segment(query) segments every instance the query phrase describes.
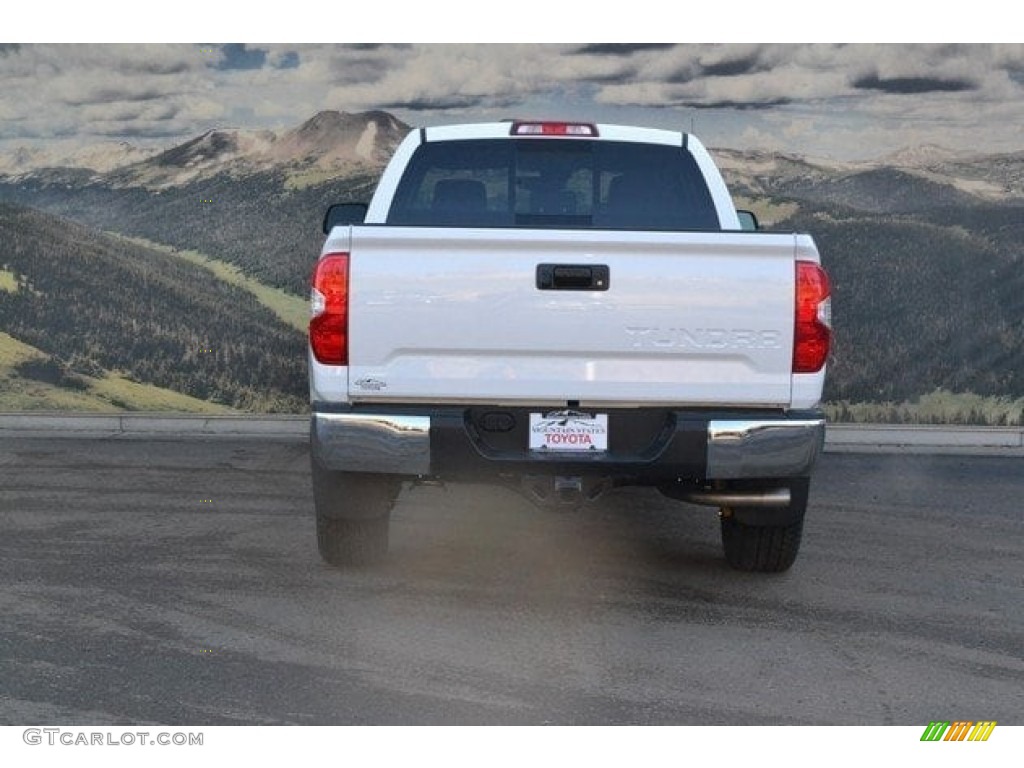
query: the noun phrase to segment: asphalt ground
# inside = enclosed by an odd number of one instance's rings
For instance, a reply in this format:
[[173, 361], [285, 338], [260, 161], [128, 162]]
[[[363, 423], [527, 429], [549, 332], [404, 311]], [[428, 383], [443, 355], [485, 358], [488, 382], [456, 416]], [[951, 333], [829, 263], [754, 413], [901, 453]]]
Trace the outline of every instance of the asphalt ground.
[[937, 719], [990, 719], [1007, 726], [1024, 722], [1024, 467], [1018, 457], [825, 453], [817, 469], [801, 555], [789, 573], [771, 576], [733, 573], [721, 558], [715, 511], [670, 501], [649, 490], [619, 489], [580, 511], [544, 512], [510, 491], [482, 486], [417, 487], [405, 489], [393, 514], [390, 559], [378, 568], [343, 571], [324, 566], [316, 553], [307, 443], [302, 436], [61, 438], [6, 432], [0, 446], [0, 723], [25, 725], [436, 724], [924, 724]]

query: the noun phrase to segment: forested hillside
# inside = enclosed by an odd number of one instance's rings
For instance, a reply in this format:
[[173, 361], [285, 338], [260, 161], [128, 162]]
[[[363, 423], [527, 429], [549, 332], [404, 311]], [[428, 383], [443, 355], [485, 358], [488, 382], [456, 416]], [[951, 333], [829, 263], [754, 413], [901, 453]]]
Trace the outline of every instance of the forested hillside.
[[[1024, 391], [1024, 154], [975, 157], [912, 153], [908, 166], [839, 164], [770, 152], [717, 151], [728, 185], [776, 231], [807, 231], [815, 237], [834, 284], [835, 346], [825, 396], [835, 403], [901, 404], [940, 392], [1019, 400]], [[165, 253], [129, 245], [50, 218], [5, 206], [0, 274], [0, 330], [77, 366], [94, 364], [130, 371], [134, 377], [240, 408], [305, 409], [305, 355], [302, 335], [262, 309], [252, 297]], [[94, 230], [117, 232], [230, 263], [258, 281], [306, 298], [310, 272], [322, 243], [320, 220], [329, 203], [370, 199], [384, 160], [408, 127], [382, 112], [356, 115], [323, 112], [276, 139], [213, 131], [155, 157], [106, 173], [79, 168], [46, 168], [0, 177], [0, 199], [56, 213]], [[1000, 420], [1024, 416], [1003, 402]], [[69, 293], [76, 309], [70, 313], [56, 297]]]
[[202, 399], [246, 410], [298, 412], [306, 408], [305, 342], [302, 334], [286, 325], [247, 292], [214, 278], [211, 272], [166, 253], [123, 241], [45, 213], [0, 203], [0, 273], [7, 275], [7, 285], [0, 293], [0, 329], [18, 341], [50, 354], [54, 360], [35, 374], [59, 379], [78, 373], [96, 376], [105, 370], [123, 372], [132, 380], [160, 386]]
[[852, 212], [845, 216], [835, 208], [815, 211], [807, 209], [779, 224], [783, 227], [813, 233], [833, 282], [834, 349], [826, 392], [827, 400], [898, 401], [916, 398], [938, 389], [992, 396], [1024, 397], [1024, 263], [1020, 241], [1000, 235], [1000, 225], [1009, 220], [1024, 222], [1024, 208], [961, 211], [953, 208], [923, 220]]
[[305, 297], [308, 292], [308, 280], [323, 240], [320, 228], [324, 211], [330, 203], [358, 200], [369, 201], [377, 179], [364, 171], [359, 175], [298, 188], [288, 188], [285, 172], [269, 171], [239, 177], [227, 172], [168, 189], [152, 190], [142, 187], [115, 187], [93, 182], [78, 186], [55, 182], [50, 176], [0, 184], [0, 199], [45, 210], [99, 230], [114, 231], [180, 248], [195, 250], [240, 267], [245, 273], [265, 283]]

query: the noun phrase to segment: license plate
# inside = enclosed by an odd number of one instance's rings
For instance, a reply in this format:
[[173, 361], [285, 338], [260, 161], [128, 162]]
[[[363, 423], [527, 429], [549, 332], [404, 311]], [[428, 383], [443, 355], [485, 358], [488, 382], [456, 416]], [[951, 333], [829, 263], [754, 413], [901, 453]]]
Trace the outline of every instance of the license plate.
[[590, 414], [573, 411], [554, 411], [546, 413], [530, 413], [529, 450], [560, 452], [606, 452], [608, 445], [608, 414]]

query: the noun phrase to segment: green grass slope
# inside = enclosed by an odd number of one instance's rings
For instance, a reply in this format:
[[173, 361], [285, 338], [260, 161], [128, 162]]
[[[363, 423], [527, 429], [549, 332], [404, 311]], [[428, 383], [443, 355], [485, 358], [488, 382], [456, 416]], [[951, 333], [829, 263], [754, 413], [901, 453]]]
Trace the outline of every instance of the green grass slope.
[[0, 331], [0, 412], [50, 411], [59, 410], [106, 412], [126, 411], [207, 413], [212, 414], [234, 412], [230, 408], [152, 385], [134, 382], [112, 372], [96, 371], [96, 376], [68, 373], [49, 355]]

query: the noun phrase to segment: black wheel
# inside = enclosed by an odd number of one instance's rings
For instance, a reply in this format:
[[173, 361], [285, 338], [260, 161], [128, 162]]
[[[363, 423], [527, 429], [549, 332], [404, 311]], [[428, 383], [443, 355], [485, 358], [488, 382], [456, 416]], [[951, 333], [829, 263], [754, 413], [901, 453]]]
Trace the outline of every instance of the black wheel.
[[773, 573], [784, 572], [792, 566], [798, 554], [807, 504], [808, 481], [803, 479], [790, 485], [793, 500], [783, 516], [785, 522], [764, 522], [756, 520], [756, 515], [745, 514], [742, 521], [730, 510], [723, 508], [721, 518], [721, 535], [725, 557], [731, 568], [749, 572]]
[[390, 513], [400, 489], [400, 481], [393, 476], [354, 473], [332, 472], [322, 469], [314, 459], [312, 466], [314, 498], [316, 513], [318, 550], [323, 560], [334, 566], [368, 565], [381, 561], [387, 553]]

